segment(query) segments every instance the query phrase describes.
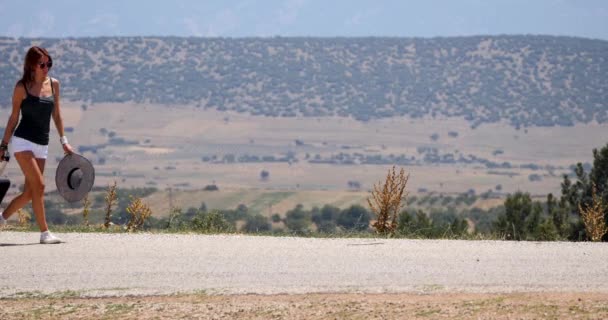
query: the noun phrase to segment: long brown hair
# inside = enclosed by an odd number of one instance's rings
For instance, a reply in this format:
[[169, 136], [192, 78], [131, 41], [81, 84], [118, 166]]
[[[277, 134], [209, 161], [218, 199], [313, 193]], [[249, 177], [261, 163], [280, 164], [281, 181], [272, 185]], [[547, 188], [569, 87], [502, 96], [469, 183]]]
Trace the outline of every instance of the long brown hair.
[[52, 62], [52, 58], [48, 52], [44, 48], [36, 46], [32, 46], [28, 51], [25, 58], [23, 69], [23, 75], [20, 81], [25, 87], [30, 83], [34, 81], [35, 69], [37, 66], [39, 60], [44, 56], [48, 57], [50, 63]]

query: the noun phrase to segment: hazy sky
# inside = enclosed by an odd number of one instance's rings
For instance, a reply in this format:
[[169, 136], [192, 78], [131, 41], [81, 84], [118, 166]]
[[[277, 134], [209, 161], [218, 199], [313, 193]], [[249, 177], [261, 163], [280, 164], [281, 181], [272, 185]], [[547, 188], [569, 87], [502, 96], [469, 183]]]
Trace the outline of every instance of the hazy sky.
[[105, 0], [86, 1], [82, 0], [0, 0], [0, 35], [16, 37], [63, 37], [157, 35], [223, 37], [276, 36], [381, 36], [426, 37], [472, 35], [525, 34], [566, 35], [608, 40], [608, 1], [604, 0], [421, 0], [417, 1], [399, 0], [240, 0], [183, 0], [151, 1]]

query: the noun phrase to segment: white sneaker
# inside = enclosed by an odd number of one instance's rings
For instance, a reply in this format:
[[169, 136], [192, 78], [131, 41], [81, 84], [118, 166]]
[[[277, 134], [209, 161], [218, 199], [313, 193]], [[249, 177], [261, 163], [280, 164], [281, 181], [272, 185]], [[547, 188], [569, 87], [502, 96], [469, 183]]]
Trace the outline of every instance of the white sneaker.
[[57, 244], [62, 242], [60, 238], [57, 237], [52, 234], [47, 230], [47, 231], [41, 233], [40, 239], [40, 243], [43, 244]]
[[6, 226], [7, 224], [7, 220], [3, 218], [2, 213], [4, 213], [0, 211], [0, 228]]

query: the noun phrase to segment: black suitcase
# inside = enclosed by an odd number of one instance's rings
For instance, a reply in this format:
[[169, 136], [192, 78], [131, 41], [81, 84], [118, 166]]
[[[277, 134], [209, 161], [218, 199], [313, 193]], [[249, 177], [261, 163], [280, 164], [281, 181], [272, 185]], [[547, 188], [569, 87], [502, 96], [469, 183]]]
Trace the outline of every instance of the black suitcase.
[[5, 178], [0, 178], [0, 203], [1, 203], [7, 192], [10, 187], [10, 180]]

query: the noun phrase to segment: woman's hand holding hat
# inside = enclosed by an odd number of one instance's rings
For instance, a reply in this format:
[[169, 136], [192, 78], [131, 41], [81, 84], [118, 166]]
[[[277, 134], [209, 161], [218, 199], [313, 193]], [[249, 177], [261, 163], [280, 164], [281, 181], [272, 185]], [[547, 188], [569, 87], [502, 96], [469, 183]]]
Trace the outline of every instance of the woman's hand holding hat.
[[74, 152], [68, 141], [67, 137], [64, 135], [60, 137], [60, 142], [62, 145], [64, 152], [64, 154], [69, 155], [74, 153]]
[[64, 152], [64, 154], [69, 155], [74, 153], [73, 149], [72, 148], [69, 143], [67, 143], [62, 145]]

